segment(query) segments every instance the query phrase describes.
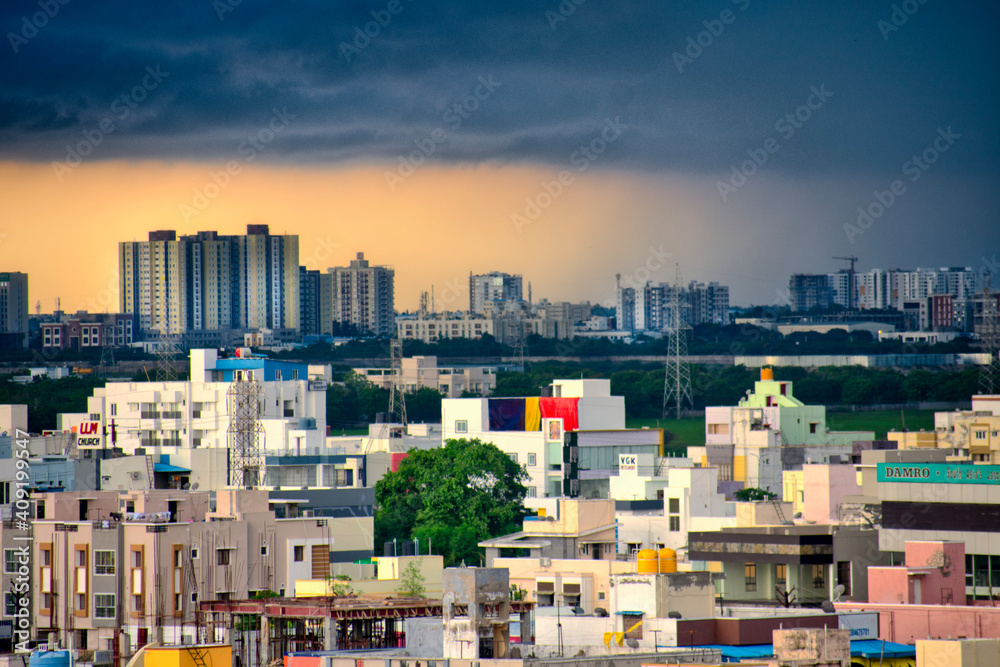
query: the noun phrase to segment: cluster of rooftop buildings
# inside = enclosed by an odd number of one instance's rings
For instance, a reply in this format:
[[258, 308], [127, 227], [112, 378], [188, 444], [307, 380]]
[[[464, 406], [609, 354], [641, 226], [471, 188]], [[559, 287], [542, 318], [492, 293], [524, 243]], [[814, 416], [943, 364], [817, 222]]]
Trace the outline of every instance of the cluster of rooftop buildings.
[[[86, 412], [62, 414], [56, 432], [31, 435], [26, 405], [0, 409], [0, 546], [4, 554], [0, 651], [20, 646], [19, 618], [30, 618], [30, 643], [66, 649], [79, 664], [118, 664], [148, 646], [224, 644], [241, 665], [265, 665], [271, 660], [379, 660], [378, 664], [441, 660], [519, 664], [558, 659], [718, 663], [738, 654], [784, 662], [788, 642], [807, 647], [819, 633], [839, 633], [841, 665], [875, 654], [865, 640], [883, 640], [900, 659], [937, 651], [998, 651], [976, 640], [1000, 637], [1000, 542], [995, 508], [1000, 502], [1000, 396], [975, 396], [970, 410], [938, 413], [933, 433], [831, 432], [824, 408], [799, 402], [791, 382], [774, 380], [768, 368], [739, 404], [706, 409], [704, 446], [670, 452], [660, 428], [625, 428], [625, 398], [612, 395], [608, 380], [556, 380], [537, 397], [444, 398], [441, 425], [373, 424], [367, 437], [330, 435], [325, 415], [329, 367], [193, 349], [189, 382], [109, 382], [89, 397]], [[481, 567], [446, 568], [429, 543], [373, 543], [374, 484], [415, 449], [434, 449], [450, 438], [477, 438], [494, 444], [527, 471], [524, 521], [518, 531], [484, 540]], [[230, 387], [251, 376], [260, 386], [261, 449], [254, 490], [233, 487]], [[448, 376], [429, 358], [406, 360], [414, 383], [439, 383]], [[399, 592], [414, 568], [426, 584], [421, 598]], [[774, 495], [767, 500], [738, 500], [744, 488]]]

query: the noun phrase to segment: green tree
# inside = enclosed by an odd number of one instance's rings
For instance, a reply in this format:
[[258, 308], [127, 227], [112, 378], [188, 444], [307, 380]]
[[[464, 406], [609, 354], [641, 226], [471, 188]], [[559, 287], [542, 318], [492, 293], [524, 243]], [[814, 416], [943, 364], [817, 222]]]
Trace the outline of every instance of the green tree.
[[423, 598], [426, 590], [425, 583], [426, 579], [419, 567], [416, 561], [410, 561], [401, 574], [400, 578], [400, 582], [396, 589], [397, 592], [408, 597], [414, 597]]
[[441, 448], [429, 450], [411, 450], [396, 472], [387, 473], [375, 486], [375, 518], [376, 544], [396, 539], [416, 539], [432, 544], [434, 551], [443, 555], [446, 566], [466, 560], [473, 563], [481, 562], [482, 552], [476, 545], [480, 541], [515, 531], [524, 515], [523, 503], [526, 493], [527, 472], [494, 445], [474, 439], [451, 439]]
[[775, 494], [766, 490], [754, 487], [749, 487], [736, 491], [734, 494], [734, 498], [738, 501], [745, 502], [752, 501], [771, 500], [777, 497]]

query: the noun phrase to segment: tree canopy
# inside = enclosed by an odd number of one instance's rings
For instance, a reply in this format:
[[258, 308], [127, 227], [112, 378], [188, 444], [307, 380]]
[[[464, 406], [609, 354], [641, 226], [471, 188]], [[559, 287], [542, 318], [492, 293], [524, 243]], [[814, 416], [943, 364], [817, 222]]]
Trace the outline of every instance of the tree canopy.
[[480, 562], [481, 550], [476, 546], [479, 541], [518, 530], [525, 511], [523, 507], [528, 476], [525, 470], [494, 445], [475, 439], [449, 439], [442, 448], [427, 450], [412, 450], [396, 471], [387, 473], [375, 486], [375, 518], [376, 546], [393, 539], [419, 539], [421, 545], [430, 543], [434, 552], [444, 556], [445, 565], [453, 565], [465, 560], [471, 565]]

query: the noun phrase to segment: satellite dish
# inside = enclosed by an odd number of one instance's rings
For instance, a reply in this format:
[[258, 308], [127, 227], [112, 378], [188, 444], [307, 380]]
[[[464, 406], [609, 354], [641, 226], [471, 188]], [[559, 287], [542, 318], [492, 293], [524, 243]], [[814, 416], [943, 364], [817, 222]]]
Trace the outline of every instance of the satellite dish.
[[186, 483], [182, 485], [182, 490], [190, 490], [191, 486], [191, 484], [190, 483]]
[[576, 615], [582, 615], [586, 613], [585, 609], [583, 608], [579, 605], [576, 605], [571, 608], [572, 612]]
[[639, 646], [639, 642], [634, 638], [627, 638], [626, 643], [630, 648], [637, 649]]
[[846, 589], [845, 585], [839, 584], [833, 588], [831, 602], [839, 602], [841, 597]]
[[199, 487], [199, 483], [197, 482], [192, 483], [189, 489], [193, 491], [198, 489]]
[[668, 613], [668, 618], [675, 619], [681, 619], [682, 615], [677, 611], [671, 611], [669, 612]]
[[608, 611], [601, 607], [595, 607], [594, 612], [595, 616], [602, 617], [608, 617]]
[[836, 612], [836, 609], [833, 603], [829, 600], [824, 600], [821, 604], [821, 609], [826, 613], [832, 614]]

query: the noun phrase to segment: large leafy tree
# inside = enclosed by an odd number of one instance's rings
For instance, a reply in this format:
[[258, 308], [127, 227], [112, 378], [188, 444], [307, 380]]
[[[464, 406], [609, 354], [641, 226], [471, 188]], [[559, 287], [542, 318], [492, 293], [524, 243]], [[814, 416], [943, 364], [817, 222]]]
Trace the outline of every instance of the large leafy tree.
[[443, 554], [446, 565], [454, 565], [465, 559], [470, 565], [480, 562], [481, 550], [476, 546], [479, 541], [518, 530], [525, 511], [522, 504], [526, 494], [527, 472], [494, 445], [475, 439], [450, 439], [441, 448], [430, 450], [412, 450], [396, 471], [387, 473], [375, 486], [375, 510], [376, 548], [386, 541], [418, 538], [422, 546], [431, 543], [434, 553]]

